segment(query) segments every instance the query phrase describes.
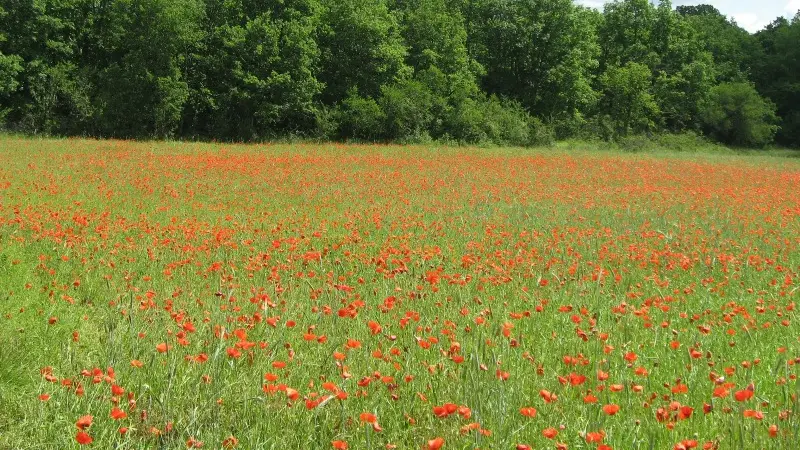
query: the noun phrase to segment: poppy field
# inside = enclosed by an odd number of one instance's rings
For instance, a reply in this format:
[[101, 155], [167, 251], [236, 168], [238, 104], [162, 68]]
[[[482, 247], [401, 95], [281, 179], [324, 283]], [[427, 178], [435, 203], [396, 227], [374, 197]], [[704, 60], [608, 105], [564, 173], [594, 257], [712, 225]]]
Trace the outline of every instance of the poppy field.
[[0, 139], [0, 448], [73, 449], [205, 448], [276, 449], [722, 449], [795, 448], [799, 429], [800, 320], [796, 308], [800, 284], [800, 163], [791, 159], [750, 156], [637, 155], [609, 152], [292, 144], [254, 146], [78, 140], [42, 140], [4, 137]]

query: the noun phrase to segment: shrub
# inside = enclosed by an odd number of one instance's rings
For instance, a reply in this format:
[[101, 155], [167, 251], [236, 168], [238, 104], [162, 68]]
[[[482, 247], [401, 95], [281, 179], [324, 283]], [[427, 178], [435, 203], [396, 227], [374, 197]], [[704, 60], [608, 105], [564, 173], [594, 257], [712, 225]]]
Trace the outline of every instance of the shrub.
[[632, 152], [652, 152], [656, 151], [679, 152], [727, 152], [730, 150], [721, 145], [710, 141], [694, 132], [684, 132], [682, 133], [660, 133], [649, 135], [640, 134], [636, 135], [632, 135], [620, 138], [616, 141], [616, 145], [620, 150]]
[[552, 128], [533, 117], [517, 102], [492, 96], [465, 100], [456, 109], [448, 127], [455, 138], [462, 142], [477, 144], [482, 143], [511, 146], [533, 146], [550, 145], [554, 140], [554, 134]]
[[373, 98], [363, 98], [358, 95], [357, 91], [354, 90], [349, 93], [347, 98], [340, 104], [336, 110], [336, 116], [338, 120], [338, 137], [343, 138], [351, 138], [359, 140], [374, 141], [382, 139], [386, 120], [386, 116], [378, 103]]
[[456, 140], [463, 143], [474, 144], [478, 144], [488, 142], [489, 138], [485, 128], [486, 114], [483, 102], [472, 98], [467, 98], [451, 111], [450, 115], [447, 119], [447, 127], [451, 136]]
[[779, 128], [774, 104], [760, 96], [751, 83], [723, 83], [712, 88], [709, 100], [702, 106], [701, 113], [706, 131], [709, 135], [721, 142], [735, 146], [748, 147], [762, 147], [772, 142]]
[[544, 123], [537, 118], [531, 117], [529, 124], [529, 131], [528, 146], [550, 146], [554, 144], [556, 139], [555, 130], [553, 126]]
[[518, 102], [513, 101], [491, 96], [485, 103], [485, 129], [488, 139], [492, 142], [499, 145], [526, 146], [530, 144], [530, 125], [532, 120], [530, 116]]

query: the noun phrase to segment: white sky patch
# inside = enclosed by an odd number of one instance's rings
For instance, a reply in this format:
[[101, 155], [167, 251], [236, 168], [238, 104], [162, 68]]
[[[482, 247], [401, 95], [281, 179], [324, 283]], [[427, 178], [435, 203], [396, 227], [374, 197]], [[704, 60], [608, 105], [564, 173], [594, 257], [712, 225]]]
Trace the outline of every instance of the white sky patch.
[[737, 13], [731, 14], [731, 16], [736, 22], [740, 26], [746, 30], [752, 33], [760, 30], [766, 26], [769, 22], [769, 20], [765, 20], [759, 17], [757, 14], [749, 12], [741, 12]]
[[606, 2], [605, 2], [601, 0], [582, 0], [577, 2], [578, 3], [582, 5], [600, 10], [603, 10], [604, 6]]
[[[688, 5], [710, 4], [716, 8], [723, 14], [735, 20], [739, 26], [751, 32], [756, 32], [762, 29], [781, 15], [791, 20], [800, 8], [800, 0], [673, 0], [673, 6]], [[603, 10], [603, 5], [614, 0], [573, 0], [578, 4]], [[653, 4], [658, 4], [658, 0], [651, 0]]]

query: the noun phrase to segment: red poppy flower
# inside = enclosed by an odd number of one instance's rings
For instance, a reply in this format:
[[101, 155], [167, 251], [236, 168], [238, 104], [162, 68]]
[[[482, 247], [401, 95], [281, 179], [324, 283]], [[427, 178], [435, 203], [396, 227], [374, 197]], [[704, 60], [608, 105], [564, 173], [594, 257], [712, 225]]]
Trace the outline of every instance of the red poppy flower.
[[747, 389], [743, 390], [741, 390], [734, 393], [734, 397], [737, 402], [743, 402], [748, 400], [752, 398], [754, 394], [754, 391]]
[[445, 442], [443, 438], [439, 437], [436, 437], [435, 439], [427, 441], [427, 449], [430, 450], [438, 450], [443, 446]]
[[223, 440], [222, 444], [221, 444], [224, 449], [232, 449], [237, 447], [239, 442], [237, 438], [233, 436], [229, 436], [229, 437], [224, 440]]
[[359, 417], [361, 422], [372, 424], [376, 422], [377, 418], [374, 414], [365, 412], [366, 413], [361, 413]]
[[85, 432], [84, 431], [80, 431], [76, 434], [75, 438], [77, 442], [81, 445], [88, 445], [92, 443], [93, 442], [93, 438]]
[[605, 437], [605, 432], [601, 431], [597, 431], [599, 432], [591, 432], [587, 433], [585, 438], [588, 443], [598, 443], [602, 442]]
[[76, 423], [76, 425], [80, 430], [84, 430], [88, 428], [92, 425], [93, 420], [93, 416], [91, 415], [85, 415], [80, 417]]
[[127, 413], [117, 407], [113, 407], [110, 413], [111, 418], [114, 420], [119, 420], [123, 419], [127, 417]]
[[543, 436], [548, 439], [554, 439], [558, 434], [558, 430], [554, 428], [550, 427], [543, 430], [542, 433]]
[[545, 402], [549, 403], [553, 402], [557, 400], [557, 395], [547, 390], [540, 390], [540, 395]]
[[616, 414], [620, 409], [620, 406], [615, 404], [608, 404], [603, 406], [603, 410], [605, 414], [612, 416]]

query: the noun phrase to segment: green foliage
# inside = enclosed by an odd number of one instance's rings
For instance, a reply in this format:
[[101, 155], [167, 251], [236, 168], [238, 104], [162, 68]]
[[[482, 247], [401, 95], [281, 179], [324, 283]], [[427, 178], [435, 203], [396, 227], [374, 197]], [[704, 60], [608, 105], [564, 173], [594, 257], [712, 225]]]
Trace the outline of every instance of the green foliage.
[[666, 129], [675, 132], [683, 130], [690, 130], [698, 128], [699, 124], [701, 106], [708, 97], [710, 90], [714, 83], [713, 72], [713, 63], [708, 55], [705, 60], [699, 59], [683, 66], [674, 74], [661, 73], [654, 83], [653, 91], [661, 113], [661, 121]]
[[548, 144], [549, 140], [542, 138], [536, 134], [544, 128], [540, 121], [531, 117], [518, 102], [501, 99], [495, 96], [486, 98], [472, 99], [463, 103], [452, 119], [453, 136], [459, 141], [472, 144], [493, 143], [498, 145], [515, 146], [542, 145]]
[[0, 95], [9, 94], [16, 90], [19, 85], [19, 83], [16, 78], [18, 74], [22, 71], [22, 60], [19, 56], [13, 55], [6, 55], [0, 54]]
[[361, 97], [354, 88], [345, 100], [337, 107], [335, 118], [338, 123], [338, 128], [333, 137], [341, 139], [352, 138], [365, 141], [376, 141], [380, 140], [384, 137], [385, 131], [386, 116], [381, 107], [374, 99]]
[[629, 136], [620, 139], [615, 143], [618, 149], [628, 152], [645, 152], [694, 153], [698, 152], [707, 153], [732, 153], [732, 151], [726, 147], [709, 141], [701, 135], [693, 132], [685, 132], [683, 133], [659, 133], [648, 136], [642, 135]]
[[88, 104], [88, 84], [86, 80], [87, 67], [82, 65], [80, 45], [90, 28], [87, 18], [89, 13], [87, 0], [36, 1], [32, 0], [20, 0], [12, 2], [4, 2], [0, 9], [0, 108], [0, 114], [5, 114], [10, 128], [27, 132], [79, 132], [87, 124], [84, 119], [92, 113]]
[[[22, 70], [22, 59], [15, 55], [4, 55], [0, 52], [0, 99], [4, 99], [18, 88], [19, 84], [17, 80], [17, 76]], [[10, 109], [0, 106], [0, 125], [2, 125], [5, 116], [9, 111]]]
[[650, 87], [651, 71], [646, 65], [635, 62], [629, 62], [621, 67], [611, 66], [600, 78], [600, 85], [603, 91], [603, 97], [601, 109], [605, 113], [602, 121], [607, 123], [611, 136], [605, 136], [615, 138], [635, 133], [645, 133], [653, 130], [659, 118], [660, 110], [653, 96], [649, 91]]
[[185, 126], [194, 135], [231, 140], [245, 140], [269, 138], [285, 134], [301, 134], [312, 129], [316, 122], [317, 108], [314, 101], [323, 88], [317, 77], [319, 53], [314, 37], [318, 23], [318, 7], [311, 1], [297, 0], [258, 2], [233, 2], [222, 0], [208, 0], [202, 25], [203, 39], [190, 58], [189, 82], [191, 103]]
[[48, 66], [40, 60], [28, 65], [26, 84], [31, 101], [17, 111], [21, 113], [17, 127], [25, 131], [50, 133], [55, 132], [74, 133], [86, 128], [94, 113], [90, 98], [91, 85], [86, 78], [86, 71], [81, 72], [74, 63], [60, 63], [52, 66]]
[[704, 47], [697, 31], [686, 17], [673, 10], [669, 0], [662, 0], [657, 7], [646, 0], [625, 0], [607, 4], [602, 25], [599, 32], [603, 49], [601, 62], [604, 72], [598, 81], [603, 94], [596, 122], [604, 137], [619, 137], [634, 133], [652, 132], [661, 129], [673, 132], [700, 129], [699, 110], [714, 83], [715, 70], [713, 57]]
[[591, 74], [597, 64], [596, 56], [598, 51], [592, 13], [575, 6], [571, 0], [519, 1], [497, 0], [482, 0], [469, 3], [472, 52], [487, 71], [482, 83], [488, 93], [501, 95], [516, 99], [531, 113], [548, 121], [573, 117], [588, 109], [597, 98], [591, 84]]
[[800, 147], [800, 98], [800, 12], [790, 21], [782, 18], [774, 22], [755, 36], [759, 44], [759, 51], [752, 55], [753, 80], [760, 93], [773, 101], [777, 106], [777, 112], [779, 116], [784, 118], [781, 129], [777, 136], [778, 141], [785, 145]]
[[[464, 20], [459, 11], [449, 7], [447, 0], [410, 0], [403, 3], [402, 14], [402, 35], [408, 48], [408, 64], [418, 72], [435, 67], [448, 76], [469, 78], [484, 71], [470, 56], [467, 49], [467, 33]], [[474, 86], [468, 94], [475, 94], [478, 86]]]
[[409, 79], [391, 85], [383, 86], [380, 105], [386, 117], [386, 132], [389, 139], [404, 142], [424, 142], [430, 139], [429, 128], [434, 119], [432, 110], [436, 100], [435, 96], [426, 85], [418, 81]]
[[698, 6], [679, 6], [676, 11], [683, 16], [688, 24], [698, 33], [699, 41], [704, 44], [704, 49], [712, 54], [716, 71], [716, 79], [721, 82], [746, 80], [750, 71], [749, 66], [750, 55], [754, 52], [757, 44], [753, 36], [723, 15], [715, 7], [708, 5]]
[[750, 83], [724, 83], [712, 88], [710, 97], [703, 108], [702, 115], [705, 126], [711, 135], [721, 142], [736, 146], [747, 147], [761, 147], [770, 143], [778, 129], [774, 105], [769, 101], [762, 98]]
[[[244, 141], [300, 136], [346, 140], [415, 142], [433, 140], [474, 144], [533, 145], [572, 137], [614, 139], [637, 134], [705, 132], [723, 135], [704, 115], [713, 109], [712, 89], [721, 83], [753, 83], [759, 94], [773, 101], [782, 126], [775, 137], [779, 144], [800, 147], [800, 17], [779, 19], [753, 36], [709, 5], [674, 7], [669, 0], [613, 0], [600, 11], [567, 0], [0, 0], [0, 121], [6, 129], [28, 133], [143, 138], [181, 138]], [[758, 133], [760, 143], [774, 133]]]
[[422, 83], [433, 95], [430, 107], [431, 120], [428, 132], [432, 138], [475, 143], [495, 140], [478, 129], [473, 121], [478, 118], [474, 106], [484, 101], [476, 78], [483, 73], [483, 67], [472, 58], [468, 53], [466, 22], [458, 10], [453, 10], [446, 0], [409, 0], [398, 9], [403, 21], [402, 35], [409, 49], [408, 62], [414, 72], [414, 79]]
[[653, 33], [656, 19], [656, 10], [649, 0], [625, 0], [607, 3], [604, 10], [604, 19], [599, 31], [599, 35], [602, 48], [601, 67], [622, 66], [630, 62], [642, 63], [652, 67], [656, 65], [658, 56], [653, 47], [654, 39]]
[[382, 86], [396, 82], [408, 76], [410, 72], [405, 63], [407, 50], [400, 34], [400, 26], [394, 13], [390, 11], [385, 0], [339, 0], [325, 2], [318, 39], [321, 55], [321, 70], [318, 79], [326, 85], [321, 97], [325, 103], [335, 103], [347, 97], [351, 89], [355, 88], [364, 96], [375, 98], [380, 94]]
[[189, 88], [181, 72], [184, 56], [195, 41], [201, 37], [198, 23], [202, 13], [202, 5], [199, 0], [122, 0], [114, 2], [98, 14], [98, 34], [104, 45], [99, 51], [105, 64], [94, 71], [95, 92], [94, 101], [98, 114], [96, 126], [100, 133], [111, 136], [132, 137], [144, 134], [161, 137], [172, 136], [177, 129], [185, 103], [189, 97]]

